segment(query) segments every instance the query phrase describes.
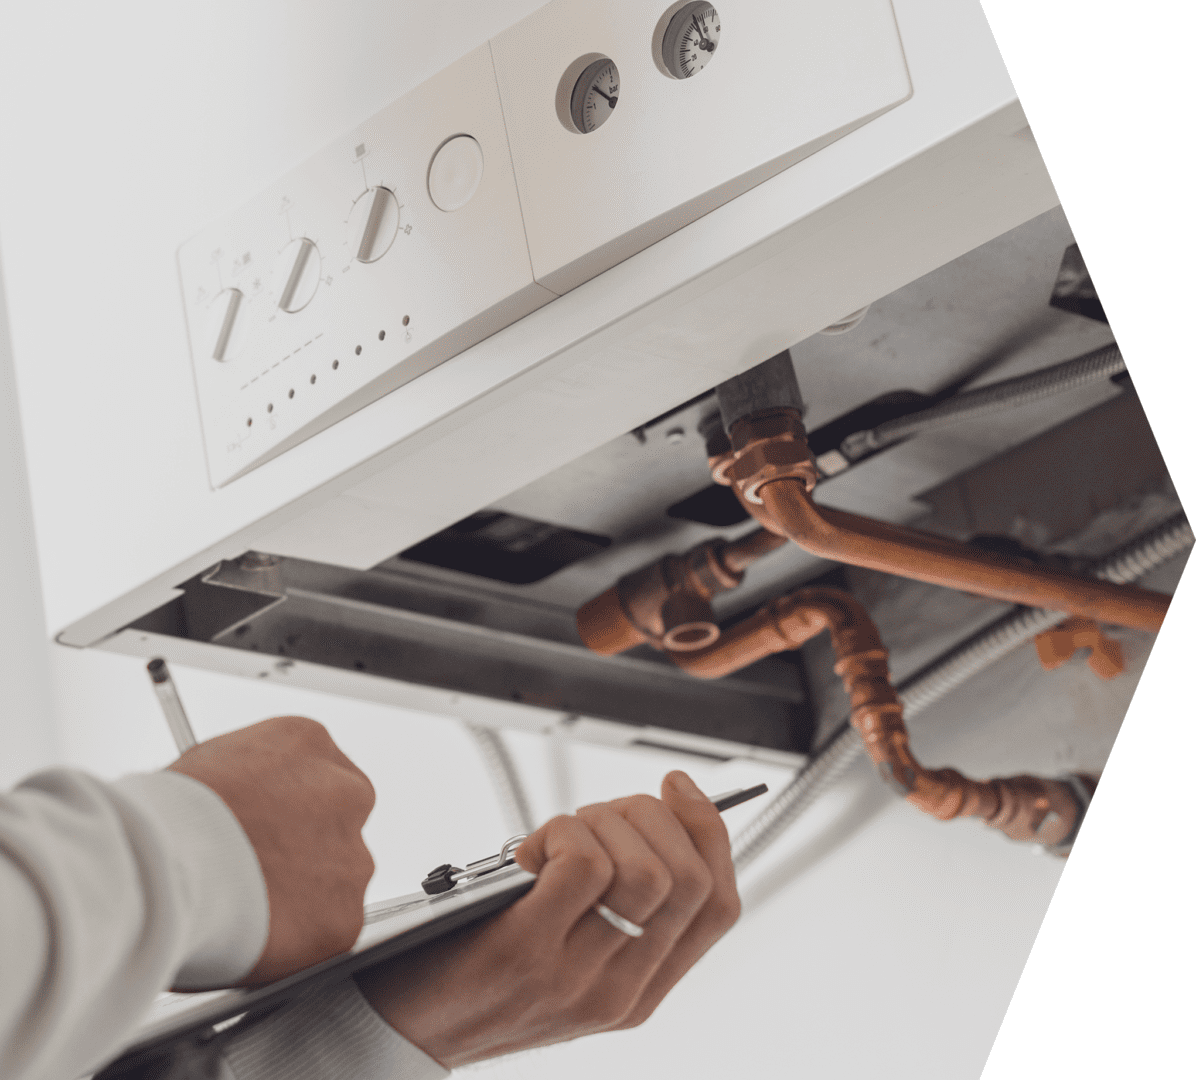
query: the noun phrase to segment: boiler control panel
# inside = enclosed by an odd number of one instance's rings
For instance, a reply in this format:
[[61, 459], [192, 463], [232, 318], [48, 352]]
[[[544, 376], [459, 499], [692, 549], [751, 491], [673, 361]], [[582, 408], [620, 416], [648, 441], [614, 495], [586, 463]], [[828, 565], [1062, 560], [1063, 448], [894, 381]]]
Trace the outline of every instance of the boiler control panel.
[[219, 487], [547, 302], [553, 295], [533, 282], [489, 45], [469, 54], [314, 157], [231, 216], [183, 245], [178, 256], [211, 482]]
[[283, 178], [248, 204], [182, 245], [178, 257], [210, 479], [220, 487], [853, 130], [910, 96], [911, 89], [889, 0], [724, 0], [655, 6], [639, 0], [555, 0], [401, 98]]

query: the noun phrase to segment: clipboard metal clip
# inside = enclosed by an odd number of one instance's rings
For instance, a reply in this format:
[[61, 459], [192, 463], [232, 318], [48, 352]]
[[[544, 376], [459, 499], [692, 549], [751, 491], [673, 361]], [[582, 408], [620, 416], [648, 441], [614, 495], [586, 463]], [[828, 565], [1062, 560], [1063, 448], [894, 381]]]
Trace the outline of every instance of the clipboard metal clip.
[[421, 883], [422, 890], [429, 895], [435, 895], [449, 891], [462, 881], [468, 881], [514, 863], [514, 853], [522, 841], [527, 838], [527, 834], [518, 834], [506, 840], [499, 854], [469, 864], [463, 869], [446, 863], [431, 870]]

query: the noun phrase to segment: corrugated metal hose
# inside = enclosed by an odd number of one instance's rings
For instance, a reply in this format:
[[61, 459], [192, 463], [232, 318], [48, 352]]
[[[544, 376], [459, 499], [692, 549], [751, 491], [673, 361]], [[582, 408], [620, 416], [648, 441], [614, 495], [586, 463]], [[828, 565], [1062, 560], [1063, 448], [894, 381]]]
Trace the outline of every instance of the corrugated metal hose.
[[843, 440], [839, 451], [850, 461], [855, 461], [870, 453], [928, 429], [974, 419], [987, 414], [1027, 404], [1067, 391], [1106, 380], [1127, 369], [1117, 344], [1112, 344], [1076, 358], [1021, 376], [957, 394], [943, 402], [907, 416], [894, 419], [869, 430], [854, 433]]
[[531, 834], [535, 827], [529, 800], [514, 762], [500, 733], [489, 728], [477, 725], [467, 724], [466, 728], [474, 740], [500, 803], [507, 828], [514, 834]]

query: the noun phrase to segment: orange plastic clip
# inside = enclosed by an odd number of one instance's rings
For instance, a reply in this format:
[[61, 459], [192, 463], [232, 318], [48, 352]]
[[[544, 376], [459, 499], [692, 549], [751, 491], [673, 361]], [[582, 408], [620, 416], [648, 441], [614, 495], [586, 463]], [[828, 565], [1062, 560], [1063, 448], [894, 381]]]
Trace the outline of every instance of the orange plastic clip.
[[1086, 617], [1072, 617], [1050, 630], [1045, 631], [1034, 638], [1039, 660], [1045, 670], [1054, 670], [1071, 658], [1079, 648], [1086, 648], [1090, 650], [1087, 662], [1092, 671], [1102, 679], [1111, 679], [1121, 674], [1125, 667], [1123, 652], [1119, 643], [1104, 636], [1096, 622]]

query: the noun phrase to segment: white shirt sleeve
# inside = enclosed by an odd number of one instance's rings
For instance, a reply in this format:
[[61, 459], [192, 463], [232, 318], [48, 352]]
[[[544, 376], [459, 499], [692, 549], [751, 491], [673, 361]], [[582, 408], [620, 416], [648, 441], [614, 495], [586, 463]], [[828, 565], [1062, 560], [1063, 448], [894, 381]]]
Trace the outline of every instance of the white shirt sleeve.
[[[0, 800], [0, 1075], [7, 1080], [73, 1080], [100, 1065], [135, 1029], [157, 994], [166, 987], [200, 989], [234, 983], [251, 969], [265, 943], [269, 916], [264, 881], [253, 849], [235, 817], [215, 793], [194, 779], [170, 772], [141, 775], [108, 784], [79, 772], [59, 769], [34, 775]], [[430, 1080], [448, 1075], [441, 1066], [393, 1031], [349, 983], [297, 1002], [223, 1042], [221, 1071], [236, 1080]]]

